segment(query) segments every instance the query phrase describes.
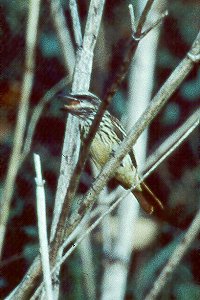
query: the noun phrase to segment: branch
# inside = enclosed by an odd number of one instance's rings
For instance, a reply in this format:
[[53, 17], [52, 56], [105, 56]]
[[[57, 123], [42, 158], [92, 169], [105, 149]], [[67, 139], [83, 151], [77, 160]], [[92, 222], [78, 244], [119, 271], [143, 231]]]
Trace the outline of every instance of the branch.
[[1, 258], [4, 241], [9, 214], [11, 202], [13, 194], [16, 177], [20, 166], [21, 150], [23, 142], [26, 125], [29, 106], [29, 101], [32, 89], [34, 75], [35, 65], [35, 51], [36, 47], [37, 33], [39, 14], [40, 4], [40, 0], [31, 0], [29, 5], [29, 9], [27, 25], [26, 38], [25, 66], [23, 78], [22, 88], [20, 101], [18, 110], [17, 121], [15, 130], [14, 135], [13, 147], [12, 152], [10, 157], [8, 169], [5, 181], [4, 189], [2, 195], [2, 199], [0, 205], [0, 258]]
[[135, 36], [139, 39], [142, 34], [142, 30], [147, 18], [149, 11], [150, 11], [153, 4], [154, 0], [147, 0], [147, 2], [142, 13], [138, 23], [137, 29], [135, 33]]
[[49, 90], [46, 93], [39, 101], [35, 108], [34, 109], [29, 122], [27, 131], [26, 138], [24, 144], [22, 153], [21, 164], [23, 163], [30, 151], [33, 137], [35, 130], [37, 124], [40, 117], [45, 106], [55, 95], [57, 93], [63, 88], [65, 87], [68, 82], [69, 84], [69, 76], [68, 78], [64, 78], [62, 79]]
[[66, 25], [65, 17], [63, 11], [62, 6], [60, 1], [54, 0], [50, 0], [50, 6], [52, 18], [53, 23], [58, 37], [58, 41], [59, 41], [62, 53], [62, 56], [64, 61], [64, 65], [66, 70], [69, 74], [70, 80], [71, 80], [73, 74], [75, 61], [75, 56], [74, 49], [72, 43], [72, 42], [68, 28]]
[[[83, 41], [83, 47], [81, 52], [77, 54], [77, 63], [75, 69], [75, 73], [72, 88], [72, 92], [77, 90], [77, 86], [80, 91], [82, 87], [82, 89], [87, 91], [89, 87], [93, 58], [93, 53], [98, 33], [104, 5], [104, 0], [92, 0], [89, 8], [88, 17], [85, 30]], [[66, 222], [71, 206], [72, 201], [75, 195], [78, 185], [80, 177], [81, 170], [83, 169], [86, 158], [86, 153], [84, 149], [80, 150], [80, 154], [83, 160], [79, 159], [73, 175], [71, 179], [63, 205], [62, 209], [55, 234], [53, 242], [53, 247], [52, 256], [53, 258], [63, 240], [65, 230], [64, 229]], [[80, 80], [80, 74], [78, 71], [83, 71], [83, 67], [89, 70], [85, 75], [87, 80], [84, 80], [82, 83]], [[82, 60], [78, 59], [82, 58]], [[80, 63], [82, 64], [80, 67]]]
[[76, 0], [69, 0], [69, 4], [72, 20], [74, 34], [75, 40], [77, 47], [81, 47], [82, 43], [82, 38], [81, 27], [79, 18], [77, 5]]
[[53, 300], [52, 284], [51, 279], [50, 265], [49, 261], [48, 240], [47, 233], [46, 212], [45, 194], [44, 187], [44, 180], [42, 179], [42, 175], [40, 157], [38, 154], [34, 154], [34, 160], [36, 175], [35, 182], [36, 180], [36, 190], [37, 208], [38, 226], [39, 232], [40, 250], [42, 265], [44, 279], [44, 283], [45, 287], [47, 300]]
[[[127, 278], [129, 270], [129, 265], [131, 254], [135, 245], [137, 232], [136, 227], [138, 220], [140, 207], [138, 201], [134, 201], [132, 192], [123, 200], [121, 201], [117, 210], [117, 231], [116, 235], [112, 240], [112, 247], [109, 251], [105, 252], [104, 262], [104, 268], [101, 291], [101, 299], [107, 299], [111, 294], [113, 299], [123, 299], [126, 292]], [[154, 80], [154, 72], [156, 61], [156, 54], [161, 26], [157, 26], [154, 30], [152, 30], [139, 46], [131, 63], [129, 74], [128, 106], [126, 115], [123, 117], [126, 125], [126, 129], [130, 129], [146, 108], [151, 99]], [[147, 141], [147, 129], [138, 139], [136, 144], [134, 147], [134, 152], [137, 159], [138, 166], [143, 166], [145, 162]], [[165, 5], [165, 1], [157, 1], [154, 6], [152, 13], [155, 19], [158, 19]], [[132, 4], [129, 8], [131, 16], [132, 32], [136, 33], [136, 27], [133, 7]], [[135, 9], [140, 15], [142, 13], [146, 0], [142, 0], [137, 2]], [[153, 21], [152, 18], [148, 15], [150, 25]], [[105, 230], [109, 231], [109, 226], [105, 226]], [[159, 20], [157, 24], [161, 21]]]
[[174, 251], [171, 257], [159, 276], [155, 282], [153, 287], [150, 292], [146, 297], [145, 300], [155, 300], [167, 282], [185, 254], [195, 239], [198, 235], [200, 230], [200, 210], [199, 210], [196, 215], [196, 216], [192, 222], [192, 223], [185, 234], [185, 235]]
[[[148, 157], [146, 162], [145, 165], [145, 170], [150, 169], [148, 168], [156, 162], [154, 161], [158, 161], [161, 156], [174, 146], [176, 141], [180, 141], [182, 139], [186, 139], [188, 135], [193, 128], [193, 126], [195, 127], [199, 124], [200, 116], [200, 109], [197, 109], [183, 124], [182, 126], [181, 126], [171, 135], [158, 147], [156, 149], [153, 154]], [[144, 170], [140, 171], [143, 172], [144, 172]]]
[[[128, 71], [131, 62], [137, 48], [138, 44], [144, 36], [158, 25], [163, 19], [167, 14], [166, 12], [160, 16], [156, 22], [149, 26], [148, 30], [142, 32], [142, 30], [145, 24], [146, 19], [148, 15], [154, 0], [148, 0], [146, 5], [139, 20], [139, 21], [136, 32], [135, 29], [132, 34], [131, 40], [129, 41], [129, 45], [124, 56], [119, 68], [116, 73], [114, 80], [108, 88], [102, 100], [109, 104], [112, 98], [116, 92], [120, 87]], [[132, 27], [134, 30], [135, 26], [135, 21], [134, 12], [132, 6], [129, 6], [131, 21]]]

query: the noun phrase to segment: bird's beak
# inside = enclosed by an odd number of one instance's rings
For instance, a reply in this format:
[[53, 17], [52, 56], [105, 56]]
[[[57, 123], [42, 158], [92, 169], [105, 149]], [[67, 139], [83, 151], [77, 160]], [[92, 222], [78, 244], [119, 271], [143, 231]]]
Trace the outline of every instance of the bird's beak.
[[76, 98], [71, 96], [67, 96], [65, 99], [64, 109], [70, 112], [75, 112], [79, 110], [80, 108], [80, 101]]

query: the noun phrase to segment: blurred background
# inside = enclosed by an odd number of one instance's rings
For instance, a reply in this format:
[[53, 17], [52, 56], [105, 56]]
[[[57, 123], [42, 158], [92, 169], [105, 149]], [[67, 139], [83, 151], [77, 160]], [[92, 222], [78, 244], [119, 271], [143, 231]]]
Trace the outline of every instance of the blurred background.
[[[17, 176], [3, 255], [3, 259], [0, 264], [1, 271], [0, 278], [1, 300], [19, 283], [25, 272], [38, 252], [38, 239], [35, 200], [35, 174], [33, 166], [33, 152], [40, 153], [46, 190], [48, 221], [50, 227], [59, 170], [66, 118], [66, 114], [61, 111], [62, 103], [55, 95], [46, 105], [38, 122], [34, 135], [30, 153], [22, 165]], [[174, 247], [193, 218], [199, 206], [200, 184], [200, 129], [196, 128], [186, 141], [166, 160], [160, 165], [147, 181], [165, 205], [165, 211], [154, 216], [156, 224], [159, 228], [152, 242], [147, 245], [138, 247], [134, 252], [130, 265], [125, 299], [143, 299], [153, 283], [160, 270], [164, 265]], [[0, 194], [2, 190], [11, 151], [24, 70], [25, 40], [26, 25], [29, 1], [12, 1], [0, 0], [0, 64], [1, 70], [0, 97]], [[200, 23], [200, 6], [198, 0], [186, 1], [182, 0], [168, 1], [167, 8], [170, 15], [164, 20], [156, 54], [156, 63], [153, 94], [155, 93], [186, 54], [198, 32]], [[102, 97], [113, 78], [119, 65], [131, 34], [128, 7], [129, 2], [124, 0], [107, 0], [95, 53], [91, 85], [91, 91]], [[41, 4], [36, 55], [36, 67], [29, 114], [29, 120], [34, 108], [41, 100], [45, 93], [63, 78], [67, 76], [63, 61], [62, 54], [50, 11], [49, 1], [45, 0]], [[148, 133], [147, 156], [151, 153], [191, 115], [200, 106], [200, 70], [197, 64], [181, 86], [175, 93], [150, 126]], [[160, 299], [200, 299], [200, 252], [200, 241], [196, 240], [177, 269], [175, 275], [163, 291]], [[63, 268], [62, 275], [62, 286], [60, 299], [65, 299], [66, 293], [69, 299], [88, 299], [83, 283], [83, 274], [81, 270], [81, 259], [78, 251], [75, 251]], [[110, 107], [110, 112], [120, 119], [126, 120], [128, 104], [128, 83], [126, 79], [115, 96]], [[101, 235], [97, 228], [92, 236], [93, 256], [97, 283], [101, 279], [103, 262], [102, 258]], [[91, 167], [88, 163], [80, 184], [78, 197], [86, 192], [92, 181]], [[88, 0], [78, 0], [82, 29], [84, 27], [88, 9]], [[62, 2], [67, 25], [71, 34], [72, 44], [75, 45], [72, 29], [72, 24], [67, 1]], [[71, 85], [69, 81], [69, 85], [60, 91], [70, 92]]]

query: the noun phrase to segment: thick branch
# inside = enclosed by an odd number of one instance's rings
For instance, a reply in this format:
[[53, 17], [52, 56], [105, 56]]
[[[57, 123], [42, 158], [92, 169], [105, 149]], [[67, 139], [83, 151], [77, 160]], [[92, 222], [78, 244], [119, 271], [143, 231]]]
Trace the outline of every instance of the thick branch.
[[[95, 46], [98, 33], [104, 5], [104, 0], [99, 1], [97, 0], [93, 0], [90, 5], [86, 27], [84, 36], [83, 41], [83, 48], [81, 52], [77, 56], [77, 63], [75, 69], [74, 81], [73, 82], [72, 91], [76, 91], [78, 86], [78, 91], [82, 89], [87, 91], [89, 87], [93, 58], [93, 51]], [[64, 234], [64, 229], [71, 205], [73, 199], [79, 182], [80, 174], [80, 168], [82, 169], [84, 165], [83, 160], [80, 164], [80, 158], [73, 175], [70, 181], [66, 197], [65, 197], [62, 209], [55, 234], [55, 237], [53, 241], [53, 245], [52, 258], [53, 258], [63, 240]], [[84, 68], [88, 70], [85, 74], [85, 81], [80, 82], [80, 73], [77, 71], [83, 72]], [[81, 150], [82, 156], [86, 160], [86, 153], [84, 156]]]

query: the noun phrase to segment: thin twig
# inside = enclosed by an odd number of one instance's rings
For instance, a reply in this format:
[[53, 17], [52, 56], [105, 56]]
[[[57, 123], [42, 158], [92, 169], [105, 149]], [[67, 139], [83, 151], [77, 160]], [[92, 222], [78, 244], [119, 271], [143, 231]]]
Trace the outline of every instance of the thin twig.
[[69, 0], [69, 4], [71, 16], [72, 19], [73, 29], [75, 40], [77, 47], [81, 47], [82, 43], [82, 35], [80, 21], [79, 17], [77, 4], [76, 0]]
[[26, 36], [25, 68], [23, 79], [21, 95], [18, 111], [17, 120], [14, 136], [13, 147], [12, 152], [10, 157], [8, 169], [5, 181], [4, 189], [2, 195], [2, 199], [0, 205], [0, 258], [1, 260], [2, 250], [3, 246], [5, 237], [7, 223], [9, 215], [10, 207], [14, 189], [14, 185], [20, 164], [21, 153], [24, 136], [26, 125], [29, 106], [29, 101], [32, 89], [33, 83], [34, 74], [35, 66], [35, 51], [36, 47], [37, 33], [40, 5], [40, 0], [31, 0], [29, 6], [29, 7]]
[[200, 230], [200, 208], [190, 226], [186, 232], [185, 235], [177, 246], [168, 262], [157, 279], [154, 283], [153, 287], [149, 293], [145, 298], [145, 300], [153, 300], [157, 299], [158, 296], [169, 279], [174, 271], [193, 242], [198, 235]]
[[[141, 32], [145, 24], [145, 22], [151, 8], [152, 3], [153, 4], [154, 0], [148, 0], [146, 5], [139, 20], [138, 25], [136, 31], [134, 31], [131, 38], [129, 42], [129, 46], [128, 46], [124, 55], [123, 54], [123, 59], [118, 70], [117, 71], [112, 83], [110, 85], [107, 89], [103, 98], [103, 102], [109, 103], [116, 92], [120, 87], [128, 71], [131, 62], [137, 48], [138, 44], [140, 41], [144, 36], [145, 35]], [[155, 27], [156, 26], [150, 26], [148, 32]], [[134, 21], [134, 17], [132, 15], [131, 19], [133, 23]], [[160, 18], [158, 23], [159, 24], [160, 22]]]
[[154, 0], [147, 0], [147, 2], [142, 13], [138, 23], [137, 29], [135, 35], [138, 38], [140, 38], [142, 34], [142, 30], [146, 21], [148, 15], [150, 11], [153, 4]]
[[46, 292], [46, 296], [48, 300], [53, 300], [52, 284], [49, 258], [47, 230], [46, 213], [45, 193], [44, 188], [44, 180], [42, 179], [42, 175], [40, 157], [38, 154], [34, 154], [34, 160], [36, 176], [35, 180], [36, 182], [36, 194], [37, 206], [38, 228], [39, 232], [40, 250], [42, 265], [44, 280], [44, 284]]
[[[196, 122], [192, 124], [182, 136], [174, 142], [173, 146], [171, 146], [168, 150], [168, 151], [162, 153], [162, 156], [156, 161], [155, 159], [153, 165], [155, 169], [159, 165], [177, 149], [186, 139], [194, 130], [199, 124], [199, 120], [196, 120]], [[151, 172], [152, 174], [152, 168], [150, 168], [150, 170], [145, 173], [144, 179], [150, 175]]]
[[64, 78], [62, 79], [49, 90], [46, 93], [39, 101], [35, 108], [34, 109], [29, 122], [27, 132], [26, 137], [23, 148], [21, 162], [22, 163], [25, 159], [29, 153], [31, 148], [32, 141], [36, 126], [40, 117], [45, 106], [55, 95], [58, 92], [68, 84], [70, 80], [69, 77], [68, 78]]
[[[189, 131], [193, 128], [193, 124], [196, 127], [198, 125], [200, 118], [200, 109], [197, 109], [192, 115], [171, 135], [158, 147], [156, 149], [153, 154], [148, 157], [144, 167], [145, 167], [145, 171], [146, 170], [148, 170], [151, 165], [155, 163], [161, 156], [174, 146], [175, 142], [181, 140], [179, 139], [183, 138], [186, 133], [190, 134]], [[144, 170], [141, 170], [142, 174], [144, 171]], [[187, 138], [187, 134], [185, 137], [186, 138]]]
[[144, 37], [151, 31], [161, 23], [166, 16], [168, 16], [168, 11], [166, 11], [168, 10], [164, 11], [156, 21], [152, 24], [142, 33], [142, 37]]
[[54, 0], [49, 0], [50, 2], [50, 6], [53, 23], [57, 34], [61, 49], [63, 57], [64, 63], [66, 70], [69, 74], [70, 79], [72, 78], [75, 62], [75, 54], [72, 42], [68, 28], [66, 25], [65, 17], [63, 11], [62, 6], [60, 1]]
[[136, 22], [135, 18], [134, 9], [132, 4], [129, 4], [128, 6], [130, 15], [131, 22], [131, 26], [132, 32], [134, 35], [136, 31]]

